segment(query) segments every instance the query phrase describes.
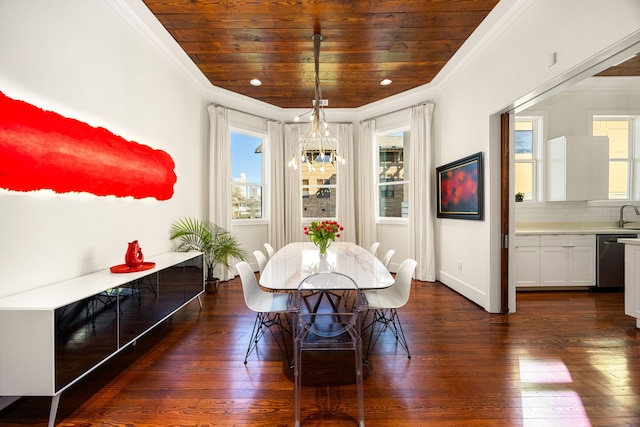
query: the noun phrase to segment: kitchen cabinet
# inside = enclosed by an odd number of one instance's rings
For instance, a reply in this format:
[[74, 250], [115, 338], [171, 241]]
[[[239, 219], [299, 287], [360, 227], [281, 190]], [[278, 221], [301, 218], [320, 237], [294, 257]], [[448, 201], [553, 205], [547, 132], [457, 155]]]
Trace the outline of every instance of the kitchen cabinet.
[[595, 239], [593, 239], [593, 244], [589, 243], [588, 245], [577, 245], [573, 247], [567, 248], [567, 281], [569, 285], [584, 286], [595, 286], [595, 268], [596, 254], [594, 244], [595, 246]]
[[594, 234], [543, 234], [541, 235], [521, 235], [516, 237], [516, 287], [586, 286], [595, 286], [595, 251], [596, 239]]
[[608, 137], [604, 136], [580, 137], [570, 137], [562, 136], [547, 141], [546, 152], [546, 201], [579, 201], [608, 199], [609, 159], [609, 150]]
[[540, 236], [536, 235], [522, 235], [516, 237], [516, 246], [515, 250], [516, 254], [516, 286], [537, 286], [540, 282]]
[[541, 286], [595, 286], [595, 253], [596, 239], [594, 234], [558, 234], [556, 235], [542, 235], [540, 243], [541, 261]]
[[549, 246], [542, 246], [540, 249], [540, 263], [542, 267], [540, 275], [540, 285], [545, 286], [564, 286], [567, 282], [567, 260], [566, 251], [563, 247]]

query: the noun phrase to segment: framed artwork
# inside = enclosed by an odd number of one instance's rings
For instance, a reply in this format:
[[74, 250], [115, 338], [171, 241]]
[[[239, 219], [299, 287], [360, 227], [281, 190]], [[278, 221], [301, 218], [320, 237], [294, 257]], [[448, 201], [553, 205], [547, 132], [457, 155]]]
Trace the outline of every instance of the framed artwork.
[[472, 155], [436, 168], [437, 180], [437, 217], [473, 220], [483, 220], [483, 172], [482, 151]]

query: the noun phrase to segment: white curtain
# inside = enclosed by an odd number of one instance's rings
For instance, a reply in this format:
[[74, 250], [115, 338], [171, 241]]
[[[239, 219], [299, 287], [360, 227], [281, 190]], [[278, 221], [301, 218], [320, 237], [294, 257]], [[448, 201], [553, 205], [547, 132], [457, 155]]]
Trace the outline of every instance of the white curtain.
[[409, 206], [409, 256], [418, 262], [414, 275], [415, 279], [425, 281], [435, 281], [435, 275], [433, 198], [434, 196], [434, 180], [433, 161], [432, 120], [434, 104], [429, 103], [412, 107], [411, 118], [410, 146], [411, 154], [408, 159], [409, 165], [409, 179], [410, 183]]
[[337, 192], [338, 196], [337, 205], [338, 206], [337, 217], [338, 222], [344, 227], [340, 240], [344, 242], [356, 242], [355, 198], [355, 177], [354, 166], [356, 158], [354, 153], [353, 140], [354, 127], [353, 124], [338, 124], [338, 127], [336, 136], [340, 142], [342, 147], [342, 153], [345, 157], [345, 163], [337, 162], [338, 187]]
[[267, 121], [267, 139], [264, 150], [265, 160], [269, 172], [267, 178], [266, 186], [268, 190], [268, 197], [266, 198], [269, 202], [268, 213], [269, 222], [268, 229], [268, 239], [270, 244], [277, 250], [286, 245], [285, 236], [286, 221], [285, 200], [285, 174], [287, 167], [288, 157], [285, 150], [284, 141], [283, 125], [279, 122], [271, 121]]
[[[284, 244], [305, 240], [302, 225], [301, 186], [300, 169], [295, 169], [287, 165], [283, 166], [285, 187], [283, 196], [284, 202], [285, 221], [284, 228]], [[301, 124], [287, 124], [284, 126], [285, 156], [287, 164], [289, 159], [296, 149], [300, 136]]]
[[[231, 191], [230, 150], [230, 133], [228, 115], [228, 109], [220, 106], [210, 105], [207, 108], [209, 116], [210, 129], [209, 140], [209, 184], [210, 188], [209, 201], [209, 220], [226, 230], [231, 231]], [[233, 277], [233, 271], [227, 271], [219, 265], [214, 272], [215, 276], [224, 281], [228, 280]]]
[[356, 214], [356, 243], [363, 247], [368, 248], [377, 240], [376, 215], [376, 181], [374, 160], [375, 146], [375, 120], [371, 119], [359, 123], [357, 143], [354, 148], [355, 188], [357, 188], [355, 212]]

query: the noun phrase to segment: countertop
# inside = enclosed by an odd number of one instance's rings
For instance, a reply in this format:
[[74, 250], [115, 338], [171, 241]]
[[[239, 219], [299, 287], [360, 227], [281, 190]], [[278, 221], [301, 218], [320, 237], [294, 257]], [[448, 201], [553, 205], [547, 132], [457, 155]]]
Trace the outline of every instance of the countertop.
[[618, 239], [617, 241], [620, 243], [636, 245], [640, 245], [640, 239], [638, 238], [635, 239], [631, 238], [626, 238], [622, 239]]
[[516, 235], [535, 234], [619, 234], [640, 235], [640, 224], [635, 222], [626, 225], [633, 228], [618, 228], [616, 224], [608, 223], [528, 223], [516, 224]]

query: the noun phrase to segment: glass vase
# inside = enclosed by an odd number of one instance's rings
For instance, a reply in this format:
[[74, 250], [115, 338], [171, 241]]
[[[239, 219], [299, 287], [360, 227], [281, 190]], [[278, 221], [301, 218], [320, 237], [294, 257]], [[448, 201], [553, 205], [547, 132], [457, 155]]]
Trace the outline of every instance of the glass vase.
[[330, 240], [319, 240], [314, 242], [315, 244], [318, 248], [320, 257], [326, 257], [327, 253], [327, 250], [330, 245]]

